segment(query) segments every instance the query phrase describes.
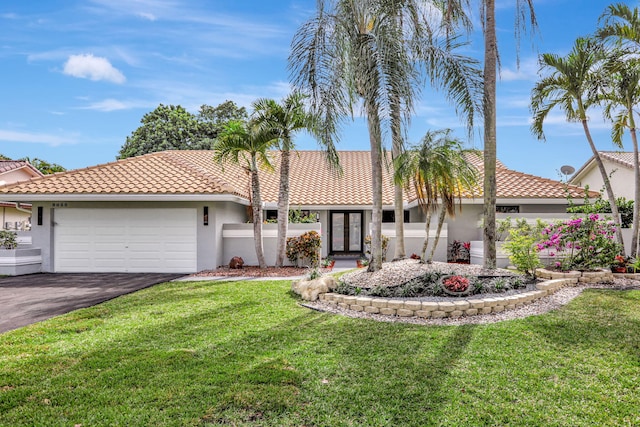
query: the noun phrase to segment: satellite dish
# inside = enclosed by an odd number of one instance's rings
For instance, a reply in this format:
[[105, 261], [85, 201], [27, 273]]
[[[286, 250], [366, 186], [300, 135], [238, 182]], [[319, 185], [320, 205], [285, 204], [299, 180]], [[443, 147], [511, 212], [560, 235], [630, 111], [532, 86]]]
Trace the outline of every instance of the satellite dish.
[[575, 168], [569, 165], [563, 165], [560, 170], [565, 176], [567, 176], [574, 173], [575, 172]]

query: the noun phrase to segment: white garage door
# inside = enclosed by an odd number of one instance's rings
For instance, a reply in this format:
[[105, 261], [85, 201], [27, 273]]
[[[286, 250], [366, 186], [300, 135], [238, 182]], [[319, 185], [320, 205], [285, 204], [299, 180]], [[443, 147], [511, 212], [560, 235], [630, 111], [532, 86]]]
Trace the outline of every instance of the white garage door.
[[197, 271], [197, 226], [196, 209], [65, 209], [55, 209], [54, 220], [54, 271], [59, 272], [171, 272], [188, 273]]

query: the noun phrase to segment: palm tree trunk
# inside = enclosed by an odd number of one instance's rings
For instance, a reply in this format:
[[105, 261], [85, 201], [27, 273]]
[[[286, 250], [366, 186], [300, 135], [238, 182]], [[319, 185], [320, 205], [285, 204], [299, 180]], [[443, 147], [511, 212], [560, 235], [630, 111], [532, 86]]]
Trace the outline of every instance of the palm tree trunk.
[[484, 58], [484, 97], [483, 101], [484, 111], [484, 183], [483, 187], [484, 199], [484, 205], [483, 209], [484, 223], [483, 235], [484, 239], [484, 267], [493, 270], [496, 266], [496, 165], [497, 150], [496, 129], [496, 84], [497, 48], [495, 14], [495, 0], [484, 0], [485, 9], [484, 36], [485, 49]]
[[616, 234], [618, 242], [621, 246], [621, 254], [625, 257], [625, 250], [621, 227], [621, 221], [616, 202], [616, 199], [612, 189], [610, 181], [603, 163], [591, 136], [587, 120], [583, 118], [582, 123], [585, 134], [594, 156], [595, 161], [601, 174], [610, 205], [614, 222], [616, 226]]
[[368, 117], [371, 152], [372, 182], [372, 206], [371, 245], [372, 258], [367, 271], [374, 272], [382, 269], [382, 240], [381, 235], [382, 213], [382, 153], [380, 137], [380, 125], [377, 108], [372, 103], [368, 103]]
[[[399, 260], [405, 258], [406, 254], [404, 234], [404, 200], [402, 183], [394, 183], [394, 208], [395, 230], [396, 239], [393, 260]], [[398, 94], [392, 93], [393, 101], [391, 105], [391, 120], [392, 142], [392, 159], [394, 160], [403, 152], [403, 143], [400, 112], [400, 100]]]
[[430, 254], [428, 263], [432, 263], [437, 245], [438, 244], [440, 235], [442, 228], [446, 215], [446, 210], [444, 206], [444, 204], [441, 208], [438, 219], [438, 224], [437, 228], [436, 233]]
[[430, 225], [432, 213], [429, 209], [426, 213], [425, 226], [425, 237], [423, 243], [421, 254], [421, 258], [422, 262], [426, 262], [426, 253], [428, 246], [429, 243]]
[[284, 149], [281, 151], [280, 170], [280, 174], [277, 221], [278, 223], [276, 258], [275, 267], [283, 267], [286, 254], [286, 240], [288, 228], [289, 196], [289, 181], [290, 159], [290, 149]]
[[258, 174], [256, 159], [252, 159], [253, 167], [251, 171], [252, 193], [252, 212], [253, 226], [255, 250], [260, 268], [266, 268], [266, 264], [264, 256], [262, 232], [262, 207]]
[[634, 164], [635, 182], [633, 217], [632, 232], [633, 233], [631, 245], [631, 256], [636, 257], [640, 253], [640, 249], [638, 246], [640, 242], [638, 234], [640, 230], [640, 162], [638, 158], [638, 147], [637, 134], [632, 116], [630, 122], [631, 127], [630, 132], [633, 145]]

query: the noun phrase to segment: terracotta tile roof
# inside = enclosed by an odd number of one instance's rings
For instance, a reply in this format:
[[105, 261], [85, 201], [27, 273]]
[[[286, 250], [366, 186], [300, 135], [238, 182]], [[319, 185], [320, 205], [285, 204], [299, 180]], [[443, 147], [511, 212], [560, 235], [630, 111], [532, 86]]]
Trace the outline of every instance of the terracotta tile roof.
[[605, 151], [599, 152], [602, 159], [607, 159], [622, 165], [632, 170], [634, 166], [633, 162], [634, 158], [633, 152], [625, 152]]
[[237, 165], [228, 165], [223, 168], [213, 161], [211, 151], [164, 151], [81, 169], [49, 175], [24, 183], [20, 183], [0, 189], [0, 193], [11, 194], [50, 194], [54, 195], [67, 194], [231, 194], [243, 197], [249, 197], [246, 188], [232, 184], [245, 180], [245, 172]]
[[4, 160], [0, 160], [0, 174], [23, 168], [27, 168], [34, 174], [32, 175], [42, 176], [42, 173], [34, 167], [28, 162], [26, 161]]
[[[512, 170], [507, 167], [498, 160], [496, 168], [496, 188], [497, 198], [502, 199], [520, 199], [524, 198], [543, 199], [566, 199], [567, 195], [580, 199], [584, 198], [585, 193], [583, 188], [578, 186], [565, 184], [559, 181], [544, 178]], [[476, 166], [480, 174], [480, 181], [481, 183], [484, 170], [482, 156], [469, 156], [470, 162]], [[598, 192], [590, 191], [589, 197], [597, 197]], [[482, 188], [479, 188], [476, 197], [482, 197]]]
[[[0, 189], [0, 194], [36, 194], [40, 195], [91, 194], [230, 194], [249, 199], [249, 177], [241, 166], [230, 164], [221, 166], [213, 161], [211, 151], [165, 151], [47, 176]], [[338, 153], [344, 174], [339, 177], [328, 167], [323, 153], [319, 151], [300, 151], [291, 154], [290, 201], [292, 206], [324, 205], [341, 206], [356, 205], [371, 206], [371, 170], [370, 155], [368, 151], [342, 151]], [[578, 187], [565, 185], [559, 182], [510, 170], [498, 161], [497, 170], [497, 198], [515, 198], [562, 199], [566, 197], [567, 188], [572, 197], [580, 198], [584, 197], [584, 190]], [[260, 171], [263, 202], [277, 203], [279, 183], [279, 152], [272, 153], [275, 171]], [[393, 189], [390, 170], [383, 166], [383, 205], [393, 205]], [[482, 173], [482, 157], [474, 156], [469, 159]], [[409, 191], [406, 197], [409, 202], [416, 198]], [[475, 197], [481, 197], [481, 184]], [[593, 198], [597, 193], [591, 191]]]

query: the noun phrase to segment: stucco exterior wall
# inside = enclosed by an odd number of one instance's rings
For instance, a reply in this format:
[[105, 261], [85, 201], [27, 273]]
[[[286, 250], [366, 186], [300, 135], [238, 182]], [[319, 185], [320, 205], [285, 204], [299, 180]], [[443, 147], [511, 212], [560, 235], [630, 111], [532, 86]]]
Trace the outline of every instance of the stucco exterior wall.
[[[608, 175], [610, 176], [610, 182], [616, 198], [620, 197], [624, 197], [628, 200], [634, 200], [635, 183], [633, 170], [625, 167], [617, 163], [604, 159], [603, 162]], [[577, 180], [571, 180], [572, 183], [583, 187], [588, 185], [590, 190], [595, 191], [604, 192], [604, 182], [599, 170], [594, 162]], [[602, 197], [606, 199], [605, 195]]]

